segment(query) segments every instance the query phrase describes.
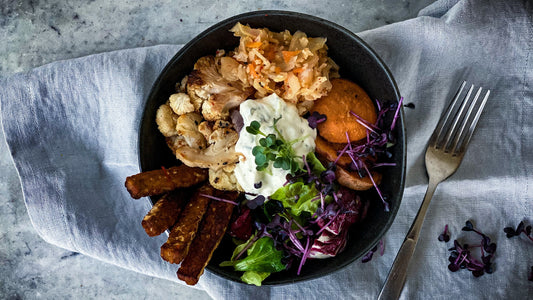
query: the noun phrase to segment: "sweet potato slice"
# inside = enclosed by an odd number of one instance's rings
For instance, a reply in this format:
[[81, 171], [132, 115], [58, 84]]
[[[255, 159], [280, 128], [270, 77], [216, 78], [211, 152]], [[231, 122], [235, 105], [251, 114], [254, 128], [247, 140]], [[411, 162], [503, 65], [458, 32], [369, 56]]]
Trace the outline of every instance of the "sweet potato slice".
[[[315, 143], [316, 147], [315, 149], [316, 153], [328, 161], [333, 163], [337, 159], [338, 155], [338, 151], [328, 142], [319, 136], [316, 136]], [[352, 162], [347, 154], [343, 154], [337, 161], [337, 165], [344, 166], [348, 165]]]
[[[195, 285], [204, 271], [211, 258], [213, 253], [222, 239], [229, 224], [234, 207], [233, 204], [220, 201], [212, 201], [209, 207], [201, 226], [199, 233], [192, 243], [189, 253], [182, 263], [177, 272], [178, 279], [185, 281], [189, 285]], [[219, 191], [217, 194], [218, 197], [234, 201], [239, 196], [238, 192], [225, 192]]]
[[185, 165], [174, 167], [167, 169], [159, 169], [140, 173], [126, 178], [125, 186], [133, 199], [138, 199], [142, 197], [162, 194], [180, 188], [192, 186], [204, 181], [207, 179], [208, 173], [206, 169], [192, 168]]
[[346, 131], [348, 134], [350, 141], [356, 141], [366, 137], [366, 128], [357, 122], [355, 117], [349, 113], [352, 111], [363, 119], [372, 124], [376, 123], [377, 115], [376, 110], [372, 101], [362, 88], [349, 80], [339, 78], [331, 80], [332, 88], [328, 94], [315, 101], [311, 111], [312, 112], [316, 111], [327, 116], [327, 121], [318, 124], [318, 133], [325, 139], [334, 143], [346, 143]]
[[148, 235], [153, 237], [159, 235], [176, 223], [179, 216], [185, 205], [189, 200], [190, 194], [182, 188], [165, 194], [159, 199], [142, 220], [142, 225]]
[[178, 264], [186, 257], [192, 242], [197, 233], [201, 221], [211, 200], [203, 195], [214, 195], [214, 189], [209, 184], [205, 184], [197, 190], [181, 214], [178, 221], [172, 229], [169, 235], [167, 242], [161, 246], [161, 257], [165, 260], [171, 263]]
[[[374, 186], [370, 177], [371, 176], [360, 177], [358, 173], [354, 172], [350, 172], [343, 168], [338, 165], [335, 172], [338, 183], [342, 185], [353, 190], [368, 190]], [[382, 176], [380, 173], [375, 172], [371, 172], [372, 177], [377, 185], [380, 183]]]

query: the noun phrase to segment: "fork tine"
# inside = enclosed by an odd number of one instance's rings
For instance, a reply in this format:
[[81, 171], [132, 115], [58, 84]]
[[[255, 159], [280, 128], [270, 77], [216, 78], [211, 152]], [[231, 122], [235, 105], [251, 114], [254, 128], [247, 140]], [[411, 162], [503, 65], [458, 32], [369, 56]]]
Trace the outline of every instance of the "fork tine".
[[469, 100], [474, 87], [474, 85], [472, 84], [466, 95], [462, 100], [460, 107], [456, 112], [452, 121], [452, 126], [447, 129], [447, 133], [445, 138], [445, 142], [443, 144], [443, 149], [447, 152], [450, 150], [449, 145], [451, 140], [456, 134], [456, 130], [455, 130], [458, 123], [461, 119], [463, 112]]
[[463, 152], [465, 152], [464, 151], [468, 145], [471, 139], [478, 122], [481, 114], [487, 101], [491, 91], [487, 89], [487, 91], [473, 119], [461, 145], [458, 151]]
[[[471, 100], [467, 98], [466, 98], [463, 105], [469, 105], [468, 110], [462, 119], [461, 126], [459, 130], [455, 135], [455, 136], [453, 140], [453, 145], [450, 149], [453, 154], [457, 153], [457, 146], [461, 140], [464, 136], [463, 135], [464, 130], [467, 124], [469, 124], [469, 119], [471, 114], [473, 110], [476, 105], [482, 90], [482, 87], [479, 87], [479, 88], [475, 95], [473, 100], [468, 104], [467, 103]], [[456, 124], [458, 120], [459, 122], [460, 117], [459, 115], [456, 119]]]
[[433, 145], [431, 146], [436, 147], [439, 140], [444, 127], [450, 115], [453, 110], [453, 108], [463, 90], [465, 85], [466, 85], [466, 81], [463, 81], [455, 95], [453, 99], [448, 106], [446, 110], [446, 114], [440, 117], [439, 122], [438, 122], [434, 131], [429, 141], [429, 145]]

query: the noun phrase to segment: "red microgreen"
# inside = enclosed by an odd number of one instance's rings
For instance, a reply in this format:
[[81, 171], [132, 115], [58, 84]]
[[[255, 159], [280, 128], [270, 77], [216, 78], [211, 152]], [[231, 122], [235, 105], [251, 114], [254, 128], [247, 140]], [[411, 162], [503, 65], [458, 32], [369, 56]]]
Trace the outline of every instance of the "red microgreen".
[[380, 190], [371, 173], [365, 164], [363, 164], [363, 166], [376, 190], [382, 201], [382, 203], [384, 207], [384, 211], [388, 212], [390, 210], [388, 202], [386, 201]]
[[[403, 96], [399, 102], [388, 106], [384, 106], [376, 99], [376, 104], [378, 111], [376, 122], [372, 124], [361, 117], [352, 111], [349, 113], [354, 116], [357, 122], [367, 129], [366, 136], [366, 143], [357, 145], [352, 145], [347, 132], [345, 132], [347, 143], [346, 147], [338, 153], [337, 162], [339, 157], [345, 154], [349, 156], [352, 162], [347, 169], [359, 172], [360, 177], [369, 176], [383, 204], [385, 211], [390, 211], [389, 205], [386, 200], [386, 196], [382, 194], [372, 175], [371, 170], [378, 167], [395, 166], [393, 163], [382, 162], [382, 157], [389, 159], [393, 156], [387, 149], [395, 144], [395, 141], [393, 133], [403, 101]], [[394, 111], [392, 123], [389, 128], [384, 127], [386, 113]], [[375, 162], [380, 160], [380, 164]]]
[[297, 271], [297, 275], [300, 275], [301, 269], [305, 262], [309, 254], [310, 246], [310, 239], [308, 235], [307, 237], [307, 241], [305, 249], [303, 252], [303, 253], [300, 264]]
[[351, 147], [351, 143], [348, 142], [342, 150], [338, 153], [337, 157], [333, 163], [336, 164], [337, 164], [338, 161], [343, 154], [344, 156], [344, 154], [347, 150], [350, 145]]
[[[493, 273], [492, 260], [496, 251], [496, 243], [491, 243], [491, 239], [486, 235], [474, 227], [471, 221], [466, 221], [465, 225], [461, 230], [466, 232], [471, 231], [482, 237], [481, 243], [477, 245], [461, 244], [458, 240], [454, 240], [454, 247], [449, 249], [450, 252], [448, 269], [453, 272], [459, 271], [461, 269], [466, 269], [472, 272], [474, 277], [478, 277], [484, 275], [485, 273], [489, 274]], [[481, 255], [481, 262], [473, 256], [472, 251], [475, 248], [479, 248]]]
[[210, 199], [219, 201], [229, 203], [234, 205], [238, 205], [238, 203], [234, 201], [229, 200], [218, 197], [213, 196], [205, 194], [200, 193], [199, 195]]
[[351, 114], [356, 117], [356, 120], [357, 122], [368, 130], [376, 133], [375, 128], [377, 131], [377, 128], [373, 125], [362, 118], [356, 114], [354, 112], [350, 111]]
[[321, 123], [327, 120], [327, 119], [326, 115], [318, 113], [317, 111], [314, 111], [307, 119], [309, 125], [312, 129], [316, 129], [319, 123]]
[[448, 242], [450, 240], [450, 236], [448, 232], [448, 224], [446, 224], [444, 230], [444, 232], [443, 233], [439, 235], [438, 240], [441, 241]]
[[259, 195], [251, 199], [246, 200], [246, 206], [250, 209], [254, 209], [260, 206], [265, 202], [266, 198], [263, 195]]
[[411, 102], [409, 103], [404, 104], [404, 107], [408, 108], [413, 109], [415, 108], [415, 104]]
[[504, 230], [508, 239], [509, 238], [516, 236], [520, 236], [522, 234], [524, 234], [529, 240], [533, 242], [533, 236], [531, 235], [532, 231], [532, 226], [530, 225], [525, 225], [524, 221], [521, 221], [515, 230], [513, 227], [505, 227]]
[[[527, 225], [527, 227], [525, 221], [521, 221], [515, 229], [512, 227], [506, 227], [503, 229], [506, 234], [507, 238], [510, 238], [524, 234], [531, 242], [533, 242], [532, 227], [531, 225]], [[529, 281], [533, 281], [533, 267], [532, 265], [530, 273], [528, 275], [528, 279]]]
[[[244, 226], [250, 215], [256, 230], [255, 237], [249, 238], [246, 245], [240, 246], [236, 259], [243, 255], [252, 244], [262, 237], [268, 236], [272, 239], [277, 250], [282, 250], [285, 254], [283, 261], [289, 267], [298, 258], [297, 275], [300, 273], [307, 259], [314, 258], [318, 255], [334, 256], [345, 247], [349, 227], [354, 223], [364, 219], [371, 203], [365, 199], [361, 199], [357, 193], [338, 185], [335, 173], [337, 163], [342, 155], [349, 155], [351, 163], [346, 169], [357, 172], [362, 177], [368, 176], [382, 201], [385, 211], [389, 211], [389, 205], [386, 200], [387, 196], [381, 192], [372, 174], [374, 168], [395, 166], [395, 164], [385, 161], [393, 156], [387, 149], [395, 144], [393, 132], [403, 98], [398, 103], [386, 106], [376, 100], [378, 113], [376, 122], [372, 124], [350, 111], [357, 122], [366, 128], [366, 139], [356, 143], [351, 143], [346, 131], [347, 144], [337, 154], [336, 160], [325, 166], [311, 153], [302, 157], [303, 167], [289, 168], [291, 172], [286, 176], [285, 188], [290, 184], [298, 183], [308, 187], [312, 187], [316, 195], [307, 196], [306, 201], [315, 202], [316, 210], [312, 212], [307, 211], [293, 216], [281, 201], [269, 198], [267, 202], [264, 196], [247, 193], [250, 199], [243, 202], [240, 213], [232, 223], [236, 230], [240, 229], [238, 225]], [[255, 150], [256, 164], [271, 160], [266, 150], [279, 148], [275, 138], [284, 139], [273, 124], [278, 136], [261, 133], [259, 122], [253, 122], [244, 129], [251, 134], [265, 136]], [[376, 252], [383, 256], [385, 246], [382, 239], [361, 261], [368, 262]], [[320, 123], [326, 120], [326, 116], [313, 112], [308, 118], [309, 126], [314, 129]], [[385, 118], [390, 119], [388, 112], [394, 112], [391, 126], [385, 126]], [[303, 198], [290, 194], [288, 200], [297, 203]], [[257, 189], [262, 187], [262, 181], [253, 185]], [[211, 196], [209, 198], [222, 201], [226, 200]], [[320, 206], [316, 201], [320, 200]]]
[[402, 97], [401, 97], [399, 102], [398, 103], [397, 108], [395, 112], [391, 127], [391, 130], [395, 129], [394, 128], [399, 115], [399, 112], [403, 102], [404, 98]]
[[379, 245], [380, 252], [380, 256], [383, 256], [384, 252], [384, 244], [383, 240], [380, 240], [378, 244], [377, 244], [366, 254], [363, 257], [361, 261], [362, 263], [366, 263], [372, 260], [374, 253], [376, 253], [378, 251], [378, 247]]

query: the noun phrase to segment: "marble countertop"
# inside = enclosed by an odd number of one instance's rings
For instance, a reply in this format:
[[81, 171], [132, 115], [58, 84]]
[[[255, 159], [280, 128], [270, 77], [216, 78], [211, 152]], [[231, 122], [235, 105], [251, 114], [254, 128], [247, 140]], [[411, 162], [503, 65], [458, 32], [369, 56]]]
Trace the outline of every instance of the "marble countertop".
[[[50, 62], [78, 57], [113, 50], [162, 44], [184, 44], [200, 32], [219, 21], [236, 14], [254, 10], [273, 9], [296, 11], [314, 15], [337, 23], [354, 32], [358, 32], [415, 17], [418, 11], [434, 0], [336, 0], [254, 1], [246, 0], [223, 2], [200, 0], [115, 1], [95, 0], [88, 1], [29, 0], [4, 2], [0, 7], [0, 76], [26, 71]], [[2, 131], [0, 132], [0, 299], [66, 298], [71, 299], [99, 298], [114, 299], [148, 298], [211, 299], [203, 291], [125, 270], [48, 244], [37, 235], [26, 213], [20, 183]]]

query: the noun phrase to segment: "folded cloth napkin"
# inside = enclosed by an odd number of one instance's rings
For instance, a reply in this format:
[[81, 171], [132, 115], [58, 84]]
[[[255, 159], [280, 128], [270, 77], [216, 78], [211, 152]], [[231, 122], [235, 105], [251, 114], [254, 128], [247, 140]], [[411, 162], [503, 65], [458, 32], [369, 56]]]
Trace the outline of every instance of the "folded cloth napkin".
[[[435, 194], [422, 231], [418, 248], [412, 260], [402, 297], [410, 299], [444, 298], [526, 298], [533, 293], [533, 283], [526, 280], [533, 261], [533, 243], [523, 237], [508, 240], [501, 229], [533, 218], [533, 39], [532, 4], [528, 1], [465, 0], [461, 1], [438, 1], [422, 11], [417, 18], [358, 34], [375, 49], [392, 70], [406, 103], [414, 103], [415, 109], [405, 109], [408, 151], [407, 180], [403, 202], [393, 225], [385, 237], [385, 254], [365, 264], [357, 262], [329, 276], [301, 283], [276, 287], [254, 287], [228, 281], [206, 271], [198, 285], [215, 298], [295, 298], [318, 299], [333, 295], [342, 298], [375, 298], [422, 200], [427, 184], [423, 160], [426, 143], [457, 81], [466, 78], [491, 89], [492, 93], [464, 160], [456, 174], [440, 185]], [[159, 256], [159, 248], [165, 237], [149, 238], [138, 223], [150, 207], [148, 201], [133, 201], [124, 189], [124, 178], [138, 172], [137, 131], [145, 99], [153, 82], [166, 63], [181, 46], [163, 45], [100, 54], [51, 64], [1, 80], [0, 99], [5, 136], [21, 179], [27, 211], [36, 230], [48, 243], [135, 271], [176, 281], [176, 266], [165, 263]], [[478, 241], [461, 229], [466, 220], [470, 220], [497, 243], [494, 273], [475, 278], [465, 270], [454, 273], [447, 270], [448, 249], [453, 245], [436, 240], [447, 223], [453, 239]]]

